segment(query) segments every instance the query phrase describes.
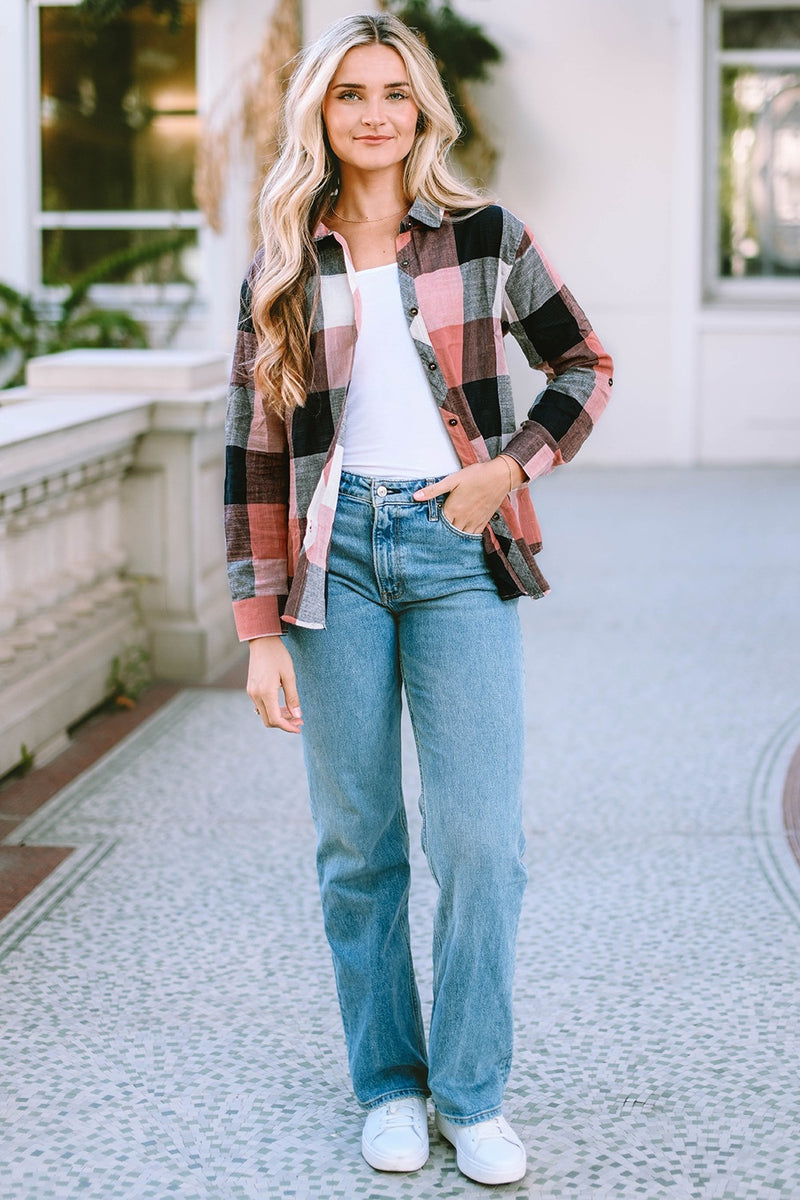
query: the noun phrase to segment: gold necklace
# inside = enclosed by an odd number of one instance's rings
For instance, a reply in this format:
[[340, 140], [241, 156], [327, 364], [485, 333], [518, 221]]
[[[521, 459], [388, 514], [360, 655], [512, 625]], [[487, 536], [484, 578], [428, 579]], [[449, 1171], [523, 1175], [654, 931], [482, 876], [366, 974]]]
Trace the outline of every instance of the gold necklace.
[[330, 211], [336, 218], [346, 223], [360, 224], [361, 223], [378, 223], [403, 214], [407, 213], [407, 206], [404, 206], [401, 210], [387, 215], [381, 218], [374, 218], [352, 219], [346, 218], [337, 212], [333, 206]]

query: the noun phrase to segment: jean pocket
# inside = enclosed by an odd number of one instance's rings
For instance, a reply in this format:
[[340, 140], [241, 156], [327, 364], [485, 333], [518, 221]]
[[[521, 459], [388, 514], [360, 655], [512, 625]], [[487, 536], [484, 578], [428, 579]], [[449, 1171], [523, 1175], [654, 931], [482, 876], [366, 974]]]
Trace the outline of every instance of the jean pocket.
[[444, 526], [460, 538], [467, 540], [482, 541], [483, 537], [483, 531], [476, 533], [471, 533], [461, 529], [454, 525], [445, 515], [443, 507], [439, 508], [439, 518]]

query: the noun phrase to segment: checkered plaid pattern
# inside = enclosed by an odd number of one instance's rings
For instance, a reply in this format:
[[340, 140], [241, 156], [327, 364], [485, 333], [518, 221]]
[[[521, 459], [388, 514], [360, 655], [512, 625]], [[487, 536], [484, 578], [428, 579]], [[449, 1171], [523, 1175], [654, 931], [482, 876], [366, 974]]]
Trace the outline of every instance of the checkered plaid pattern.
[[[410, 331], [447, 430], [463, 465], [486, 461], [503, 451], [513, 457], [532, 480], [573, 457], [609, 399], [612, 365], [585, 316], [521, 221], [498, 205], [454, 218], [417, 200], [402, 223], [396, 243], [401, 293]], [[353, 266], [342, 239], [321, 224], [314, 237], [319, 263], [319, 297], [310, 334], [313, 370], [306, 403], [284, 420], [267, 411], [254, 387], [253, 368], [256, 344], [250, 312], [253, 265], [244, 283], [228, 403], [226, 494], [228, 568], [238, 634], [242, 640], [282, 631], [281, 620], [311, 628], [325, 627], [326, 566], [342, 465], [345, 405], [360, 317], [360, 302]], [[509, 495], [484, 531], [484, 550], [501, 596], [542, 596], [548, 589], [534, 558], [542, 539], [527, 486]], [[544, 371], [549, 382], [517, 429], [503, 340], [507, 331], [519, 342], [531, 366]]]

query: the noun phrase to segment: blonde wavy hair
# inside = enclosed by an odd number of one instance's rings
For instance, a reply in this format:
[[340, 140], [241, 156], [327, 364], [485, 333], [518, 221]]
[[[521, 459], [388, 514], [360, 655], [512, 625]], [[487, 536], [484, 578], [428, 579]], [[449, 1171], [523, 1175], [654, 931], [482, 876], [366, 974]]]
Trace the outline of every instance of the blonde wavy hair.
[[344, 55], [353, 47], [372, 44], [388, 45], [399, 53], [405, 64], [412, 95], [420, 113], [416, 138], [404, 164], [404, 194], [456, 212], [484, 207], [489, 201], [480, 193], [464, 185], [447, 167], [447, 153], [461, 132], [432, 55], [414, 32], [392, 14], [353, 14], [340, 20], [300, 54], [284, 98], [280, 152], [264, 183], [258, 204], [261, 245], [252, 285], [252, 317], [258, 346], [254, 364], [255, 384], [267, 407], [283, 415], [304, 404], [311, 373], [310, 332], [318, 285], [313, 234], [320, 219], [333, 203], [339, 187], [338, 163], [329, 146], [322, 116], [322, 101]]

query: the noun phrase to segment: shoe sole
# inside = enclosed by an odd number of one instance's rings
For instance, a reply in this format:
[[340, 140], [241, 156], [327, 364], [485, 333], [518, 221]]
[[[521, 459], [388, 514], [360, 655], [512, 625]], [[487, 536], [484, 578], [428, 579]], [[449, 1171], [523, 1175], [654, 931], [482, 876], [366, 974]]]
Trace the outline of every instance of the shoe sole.
[[457, 1165], [462, 1174], [476, 1182], [491, 1185], [495, 1185], [516, 1182], [524, 1178], [527, 1168], [527, 1161], [523, 1162], [522, 1170], [510, 1174], [506, 1171], [497, 1170], [493, 1171], [479, 1164], [474, 1164], [470, 1158], [458, 1148], [456, 1144], [440, 1125], [437, 1120], [436, 1125], [439, 1132], [456, 1150]]
[[401, 1165], [397, 1158], [384, 1157], [366, 1147], [362, 1141], [361, 1151], [362, 1156], [369, 1165], [377, 1170], [385, 1172], [407, 1173], [419, 1170], [427, 1162], [429, 1155], [429, 1149], [420, 1152], [419, 1158], [409, 1160]]

